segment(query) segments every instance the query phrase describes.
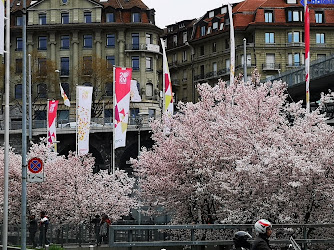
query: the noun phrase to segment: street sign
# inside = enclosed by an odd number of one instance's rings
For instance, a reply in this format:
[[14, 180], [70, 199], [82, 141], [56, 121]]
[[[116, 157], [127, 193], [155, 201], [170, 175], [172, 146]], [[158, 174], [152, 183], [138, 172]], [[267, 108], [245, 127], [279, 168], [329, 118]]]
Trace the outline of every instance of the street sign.
[[300, 3], [304, 6], [305, 6], [305, 2], [303, 1], [307, 1], [307, 4], [334, 4], [334, 0], [301, 0]]
[[28, 161], [28, 165], [27, 180], [29, 182], [43, 182], [44, 180], [43, 162], [40, 158], [34, 157], [36, 158], [33, 158]]

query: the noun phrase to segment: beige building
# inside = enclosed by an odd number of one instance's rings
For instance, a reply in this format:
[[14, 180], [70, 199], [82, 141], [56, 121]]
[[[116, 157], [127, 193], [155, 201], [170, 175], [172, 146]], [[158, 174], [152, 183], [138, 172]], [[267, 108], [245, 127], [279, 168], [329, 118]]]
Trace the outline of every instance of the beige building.
[[[303, 67], [305, 62], [304, 23], [304, 9], [299, 0], [246, 0], [233, 5], [233, 18], [235, 33], [236, 56], [235, 60], [236, 76], [244, 73], [244, 37], [246, 41], [246, 54], [247, 76], [249, 77], [255, 68], [259, 71], [262, 80], [294, 68]], [[167, 53], [176, 100], [189, 101], [197, 101], [197, 95], [195, 87], [198, 83], [207, 82], [214, 84], [220, 79], [229, 81], [230, 70], [230, 19], [227, 6], [223, 5], [208, 11], [198, 20], [185, 20], [174, 24], [168, 25], [163, 36], [167, 41]], [[309, 4], [310, 14], [311, 31], [310, 35], [311, 61], [324, 58], [334, 53], [334, 12], [333, 5]]]
[[[27, 53], [31, 55], [31, 66], [33, 113], [34, 127], [43, 126], [46, 119], [46, 99], [59, 99], [58, 123], [67, 123], [75, 120], [75, 111], [76, 85], [94, 86], [92, 117], [98, 123], [110, 122], [112, 116], [113, 74], [113, 65], [124, 67], [133, 67], [133, 79], [137, 80], [137, 88], [142, 98], [142, 102], [130, 104], [130, 116], [134, 117], [140, 112], [148, 112], [151, 118], [160, 115], [159, 84], [157, 70], [162, 67], [158, 64], [160, 55], [159, 40], [162, 30], [155, 25], [155, 11], [148, 8], [141, 0], [45, 0], [33, 1], [27, 0]], [[21, 119], [22, 79], [22, 50], [23, 46], [22, 35], [22, 0], [11, 0], [11, 87], [10, 98], [12, 126]], [[60, 83], [71, 101], [72, 105], [69, 109], [64, 105], [60, 95]], [[30, 75], [28, 67], [26, 75]], [[1, 93], [5, 92], [2, 85]]]

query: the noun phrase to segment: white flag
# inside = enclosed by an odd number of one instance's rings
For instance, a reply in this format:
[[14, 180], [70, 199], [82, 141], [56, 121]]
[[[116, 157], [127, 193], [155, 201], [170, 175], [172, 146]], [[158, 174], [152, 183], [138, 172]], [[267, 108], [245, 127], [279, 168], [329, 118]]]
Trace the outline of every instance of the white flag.
[[91, 115], [91, 111], [92, 97], [93, 87], [85, 86], [77, 86], [77, 119], [76, 123], [77, 143], [77, 151], [78, 155], [84, 155], [88, 153], [89, 151], [89, 135]]
[[70, 101], [67, 96], [62, 87], [60, 83], [60, 87], [61, 95], [64, 101], [64, 104], [69, 107], [70, 107]]

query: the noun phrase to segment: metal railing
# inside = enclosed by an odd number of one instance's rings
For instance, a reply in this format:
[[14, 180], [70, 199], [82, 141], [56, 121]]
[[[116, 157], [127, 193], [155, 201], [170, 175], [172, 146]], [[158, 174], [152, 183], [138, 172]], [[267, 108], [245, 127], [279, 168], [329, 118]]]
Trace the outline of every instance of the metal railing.
[[[138, 247], [159, 246], [163, 247], [170, 246], [176, 246], [215, 245], [228, 246], [232, 247], [233, 243], [232, 239], [235, 232], [242, 230], [252, 233], [253, 228], [253, 224], [234, 224], [230, 225], [220, 224], [214, 224], [210, 225], [114, 225], [110, 226], [109, 235], [109, 247]], [[326, 238], [320, 239], [308, 237], [308, 233], [316, 228], [322, 228], [329, 231], [333, 231], [334, 224], [277, 224], [273, 226], [276, 237], [270, 240], [270, 244], [283, 247], [290, 244], [290, 237], [293, 236], [298, 244], [302, 245], [304, 250], [309, 249], [319, 249], [319, 244], [327, 245], [326, 249], [334, 244], [334, 238]]]
[[[189, 246], [204, 245], [202, 246], [216, 245], [232, 247], [233, 243], [232, 239], [235, 232], [242, 230], [254, 235], [252, 224], [208, 224], [186, 225], [130, 225], [111, 225], [109, 228], [108, 247], [143, 247], [154, 246], [158, 247], [177, 246]], [[293, 236], [297, 243], [302, 246], [303, 250], [312, 249], [327, 249], [334, 244], [333, 232], [334, 224], [273, 224], [274, 235], [270, 241], [271, 245], [285, 248], [290, 242], [290, 237]], [[59, 225], [50, 223], [47, 233], [47, 238], [51, 243], [60, 245], [61, 247], [70, 245], [77, 246], [90, 245], [96, 243], [96, 238], [94, 228], [94, 224], [90, 223], [70, 224], [65, 224]], [[21, 230], [20, 225], [9, 225], [8, 230], [8, 245], [20, 245], [21, 237]], [[330, 236], [319, 239], [312, 236], [312, 232], [324, 230], [317, 235], [325, 236], [327, 231]], [[29, 234], [27, 234], [27, 241], [29, 246]], [[40, 235], [37, 231], [36, 238]], [[0, 227], [2, 235], [2, 224]], [[0, 241], [3, 239], [1, 234]]]

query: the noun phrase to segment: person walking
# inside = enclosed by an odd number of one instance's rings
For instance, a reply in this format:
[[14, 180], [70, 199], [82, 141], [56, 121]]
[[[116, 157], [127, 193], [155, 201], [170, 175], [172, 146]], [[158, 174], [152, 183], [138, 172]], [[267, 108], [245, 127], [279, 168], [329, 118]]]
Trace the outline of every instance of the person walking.
[[93, 222], [94, 226], [94, 230], [95, 234], [96, 244], [99, 245], [100, 237], [100, 224], [101, 222], [100, 215], [95, 215], [95, 216], [91, 221], [92, 224]]
[[261, 219], [257, 221], [254, 226], [256, 231], [257, 235], [253, 244], [251, 250], [271, 250], [271, 247], [270, 247], [268, 238], [271, 236], [272, 232], [272, 225], [269, 221], [264, 219]]
[[100, 239], [99, 243], [101, 244], [102, 243], [106, 243], [108, 242], [108, 238], [109, 226], [111, 223], [111, 222], [107, 215], [103, 213], [100, 227]]
[[40, 247], [44, 247], [45, 245], [49, 245], [49, 242], [47, 238], [47, 232], [49, 223], [49, 219], [47, 215], [46, 217], [46, 213], [45, 211], [41, 211], [40, 216], [40, 222], [39, 227], [40, 231], [39, 240], [39, 245]]
[[28, 227], [29, 233], [29, 239], [31, 244], [33, 248], [36, 248], [37, 244], [36, 243], [35, 236], [38, 229], [38, 225], [37, 221], [35, 217], [35, 215], [30, 215], [29, 220], [29, 229]]

